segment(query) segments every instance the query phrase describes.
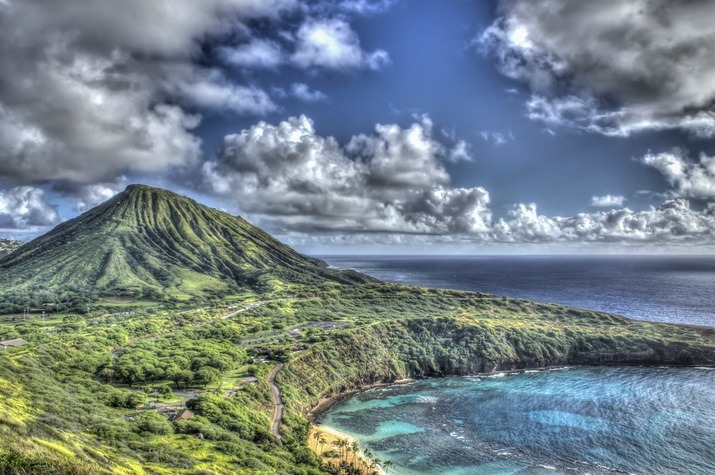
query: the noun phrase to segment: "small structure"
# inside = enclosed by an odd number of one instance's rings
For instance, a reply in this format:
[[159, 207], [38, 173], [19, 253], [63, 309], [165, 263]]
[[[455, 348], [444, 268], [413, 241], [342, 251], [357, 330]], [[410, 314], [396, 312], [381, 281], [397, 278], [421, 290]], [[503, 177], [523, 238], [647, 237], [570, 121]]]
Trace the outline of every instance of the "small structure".
[[176, 422], [190, 420], [194, 416], [194, 412], [188, 409], [183, 410], [175, 413], [170, 414], [169, 419], [170, 422]]
[[28, 343], [26, 340], [20, 339], [11, 339], [13, 340], [0, 341], [0, 350], [3, 350], [8, 348], [17, 347], [24, 345]]

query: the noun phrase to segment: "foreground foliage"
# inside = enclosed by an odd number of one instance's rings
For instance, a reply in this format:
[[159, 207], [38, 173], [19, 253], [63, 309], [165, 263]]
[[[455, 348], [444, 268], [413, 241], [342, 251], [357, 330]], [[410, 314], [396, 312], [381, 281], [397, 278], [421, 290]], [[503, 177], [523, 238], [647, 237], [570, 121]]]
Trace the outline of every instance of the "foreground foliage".
[[[0, 352], [0, 473], [94, 474], [99, 473], [135, 473], [178, 474], [279, 473], [311, 474], [340, 472], [340, 466], [329, 468], [309, 449], [307, 413], [323, 398], [368, 385], [409, 377], [435, 376], [548, 365], [588, 363], [715, 364], [714, 335], [703, 329], [632, 321], [612, 315], [479, 294], [383, 284], [342, 285], [329, 283], [276, 292], [233, 304], [231, 309], [216, 305], [193, 309], [159, 309], [139, 307], [118, 314], [94, 313], [70, 316], [51, 325], [38, 319], [1, 325], [0, 338], [23, 337], [29, 345]], [[287, 407], [281, 427], [282, 441], [269, 434], [272, 405], [267, 376], [276, 359], [287, 363], [276, 379]], [[194, 418], [173, 423], [157, 407], [183, 404], [195, 412]]]

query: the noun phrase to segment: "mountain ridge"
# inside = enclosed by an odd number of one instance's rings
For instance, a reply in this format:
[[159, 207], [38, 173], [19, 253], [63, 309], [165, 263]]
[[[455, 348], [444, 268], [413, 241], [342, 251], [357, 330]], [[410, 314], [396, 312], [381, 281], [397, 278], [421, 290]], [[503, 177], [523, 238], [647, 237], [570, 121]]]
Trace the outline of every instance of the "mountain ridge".
[[204, 205], [173, 192], [144, 185], [134, 184], [104, 203], [62, 224], [0, 259], [0, 284], [8, 289], [42, 287], [84, 290], [109, 295], [124, 295], [154, 299], [167, 297], [182, 298], [223, 294], [248, 289], [260, 292], [292, 283], [346, 282], [369, 282], [373, 279], [355, 272], [330, 269], [320, 260], [304, 256], [244, 219]]

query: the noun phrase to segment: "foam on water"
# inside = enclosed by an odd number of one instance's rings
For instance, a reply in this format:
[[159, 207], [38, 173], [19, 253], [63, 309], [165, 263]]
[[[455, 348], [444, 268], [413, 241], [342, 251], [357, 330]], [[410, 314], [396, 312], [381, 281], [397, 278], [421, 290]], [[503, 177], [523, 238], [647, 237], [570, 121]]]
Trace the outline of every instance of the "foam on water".
[[458, 377], [424, 381], [359, 394], [339, 403], [325, 415], [324, 424], [353, 436], [383, 459], [391, 459], [395, 465], [390, 474], [501, 474], [521, 473], [558, 475], [563, 474], [608, 474], [617, 473], [702, 474], [715, 472], [715, 372], [692, 368], [589, 367], [555, 371], [508, 373], [508, 377], [490, 378]]

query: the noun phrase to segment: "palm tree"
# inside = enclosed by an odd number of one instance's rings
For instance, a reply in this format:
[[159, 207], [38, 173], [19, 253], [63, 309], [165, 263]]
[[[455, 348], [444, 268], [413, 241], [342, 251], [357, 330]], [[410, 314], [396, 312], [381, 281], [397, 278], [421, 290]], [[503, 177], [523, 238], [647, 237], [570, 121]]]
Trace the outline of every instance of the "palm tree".
[[358, 452], [359, 454], [360, 447], [359, 449], [359, 444], [357, 441], [353, 441], [351, 445], [351, 447], [353, 454], [353, 458], [352, 456], [353, 463], [355, 463]]
[[387, 460], [383, 462], [382, 466], [385, 471], [386, 474], [390, 473], [389, 472], [389, 468], [391, 468], [395, 465], [394, 464], [391, 460]]
[[318, 443], [317, 452], [318, 450], [319, 454], [322, 454], [322, 452], [320, 448], [321, 447], [328, 442], [327, 441], [322, 435], [321, 435], [319, 439], [318, 438]]
[[315, 441], [315, 446], [317, 451], [318, 444], [321, 437], [321, 433], [320, 432], [316, 430], [313, 434], [312, 437]]
[[341, 459], [345, 459], [346, 457], [345, 449], [349, 444], [348, 440], [344, 439], [339, 439], [335, 442], [335, 446], [339, 449], [341, 455]]

